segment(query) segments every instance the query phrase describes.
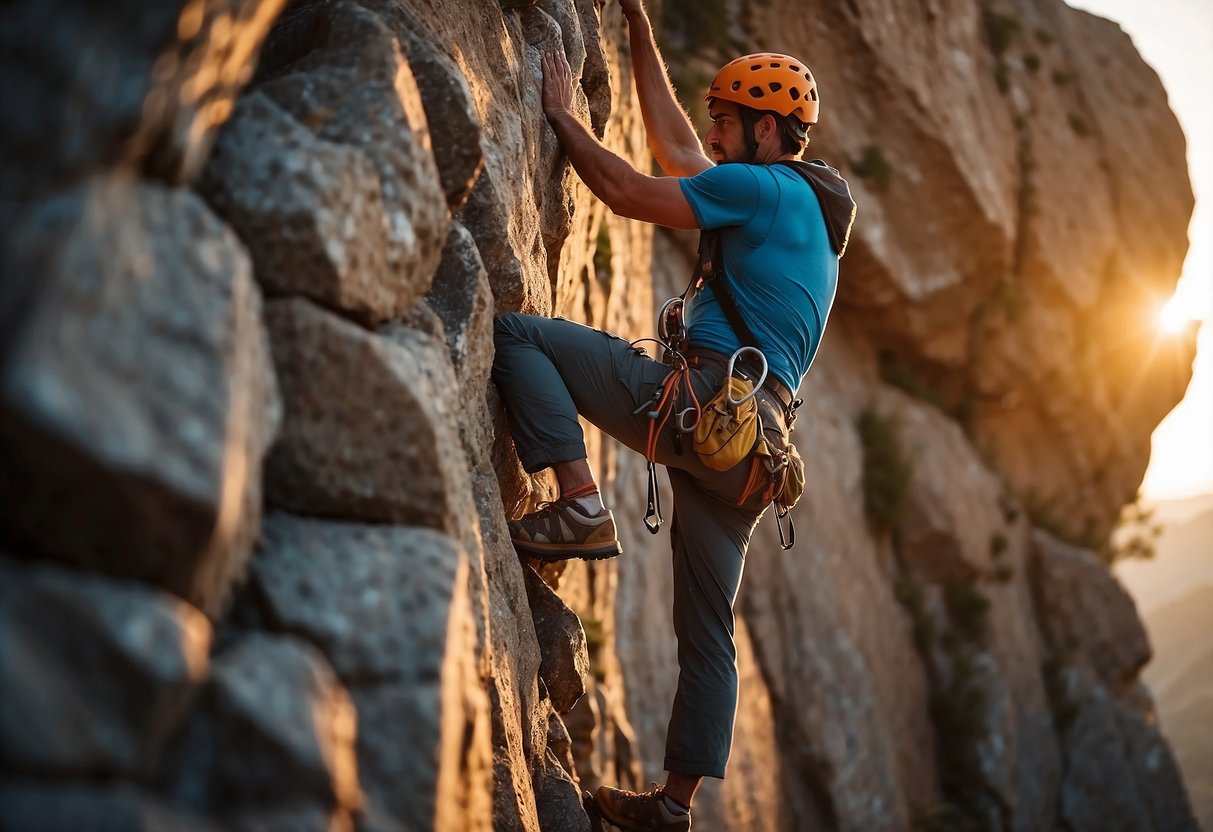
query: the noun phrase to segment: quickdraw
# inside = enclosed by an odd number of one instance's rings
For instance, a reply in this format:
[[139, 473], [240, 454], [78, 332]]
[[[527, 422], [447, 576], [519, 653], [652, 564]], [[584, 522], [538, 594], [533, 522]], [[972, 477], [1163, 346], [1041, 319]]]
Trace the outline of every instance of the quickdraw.
[[[644, 455], [648, 464], [648, 483], [647, 506], [644, 523], [650, 534], [656, 534], [664, 521], [656, 472], [656, 461], [657, 446], [662, 432], [673, 416], [676, 436], [693, 432], [702, 414], [702, 409], [691, 384], [689, 366], [669, 330], [663, 327], [661, 321], [666, 315], [668, 302], [659, 317], [658, 331], [663, 337], [659, 342], [665, 351], [663, 360], [673, 368], [654, 391], [651, 397], [634, 410], [635, 415], [645, 411], [650, 421]], [[680, 388], [685, 390], [684, 402], [689, 402], [688, 406], [675, 413], [675, 402]], [[633, 345], [655, 339], [638, 339]]]

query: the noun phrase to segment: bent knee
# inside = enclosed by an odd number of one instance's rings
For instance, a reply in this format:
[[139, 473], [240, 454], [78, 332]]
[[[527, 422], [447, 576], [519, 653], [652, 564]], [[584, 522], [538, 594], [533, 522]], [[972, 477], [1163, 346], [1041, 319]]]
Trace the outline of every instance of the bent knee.
[[494, 336], [495, 340], [512, 337], [523, 337], [526, 330], [526, 319], [533, 317], [519, 312], [506, 312], [494, 316]]

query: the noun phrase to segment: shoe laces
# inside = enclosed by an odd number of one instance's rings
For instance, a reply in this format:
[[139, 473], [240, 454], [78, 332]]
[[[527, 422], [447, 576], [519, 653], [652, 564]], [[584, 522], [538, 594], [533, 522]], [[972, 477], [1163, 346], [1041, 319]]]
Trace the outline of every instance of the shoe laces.
[[571, 501], [564, 498], [558, 498], [557, 500], [551, 501], [543, 501], [539, 503], [536, 509], [531, 515], [533, 517], [546, 516], [558, 510], [562, 510], [570, 505]]

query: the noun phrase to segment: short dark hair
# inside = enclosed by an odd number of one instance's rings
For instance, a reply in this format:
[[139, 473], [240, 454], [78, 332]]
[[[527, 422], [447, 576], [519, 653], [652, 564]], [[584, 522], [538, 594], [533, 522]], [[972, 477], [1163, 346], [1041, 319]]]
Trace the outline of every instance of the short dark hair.
[[791, 115], [785, 116], [775, 111], [763, 110], [737, 105], [750, 111], [750, 121], [755, 124], [765, 115], [771, 115], [775, 121], [780, 139], [783, 152], [797, 154], [803, 151], [808, 142], [808, 136], [811, 125], [805, 124], [798, 119]]
[[771, 113], [777, 123], [784, 153], [801, 153], [807, 144], [810, 127], [793, 116], [782, 116], [776, 113]]

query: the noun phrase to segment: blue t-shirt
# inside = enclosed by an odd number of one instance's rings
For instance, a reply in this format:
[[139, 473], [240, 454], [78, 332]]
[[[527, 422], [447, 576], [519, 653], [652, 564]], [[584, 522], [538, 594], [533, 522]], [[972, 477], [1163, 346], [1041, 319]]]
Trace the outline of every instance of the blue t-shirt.
[[[838, 259], [829, 242], [822, 209], [812, 188], [794, 169], [783, 165], [748, 165], [729, 162], [680, 181], [681, 189], [691, 206], [701, 229], [720, 229], [724, 264], [738, 307], [762, 347], [771, 372], [792, 390], [796, 390], [811, 364], [822, 337], [837, 287]], [[740, 344], [711, 289], [705, 286], [684, 312], [691, 344], [730, 355]]]

